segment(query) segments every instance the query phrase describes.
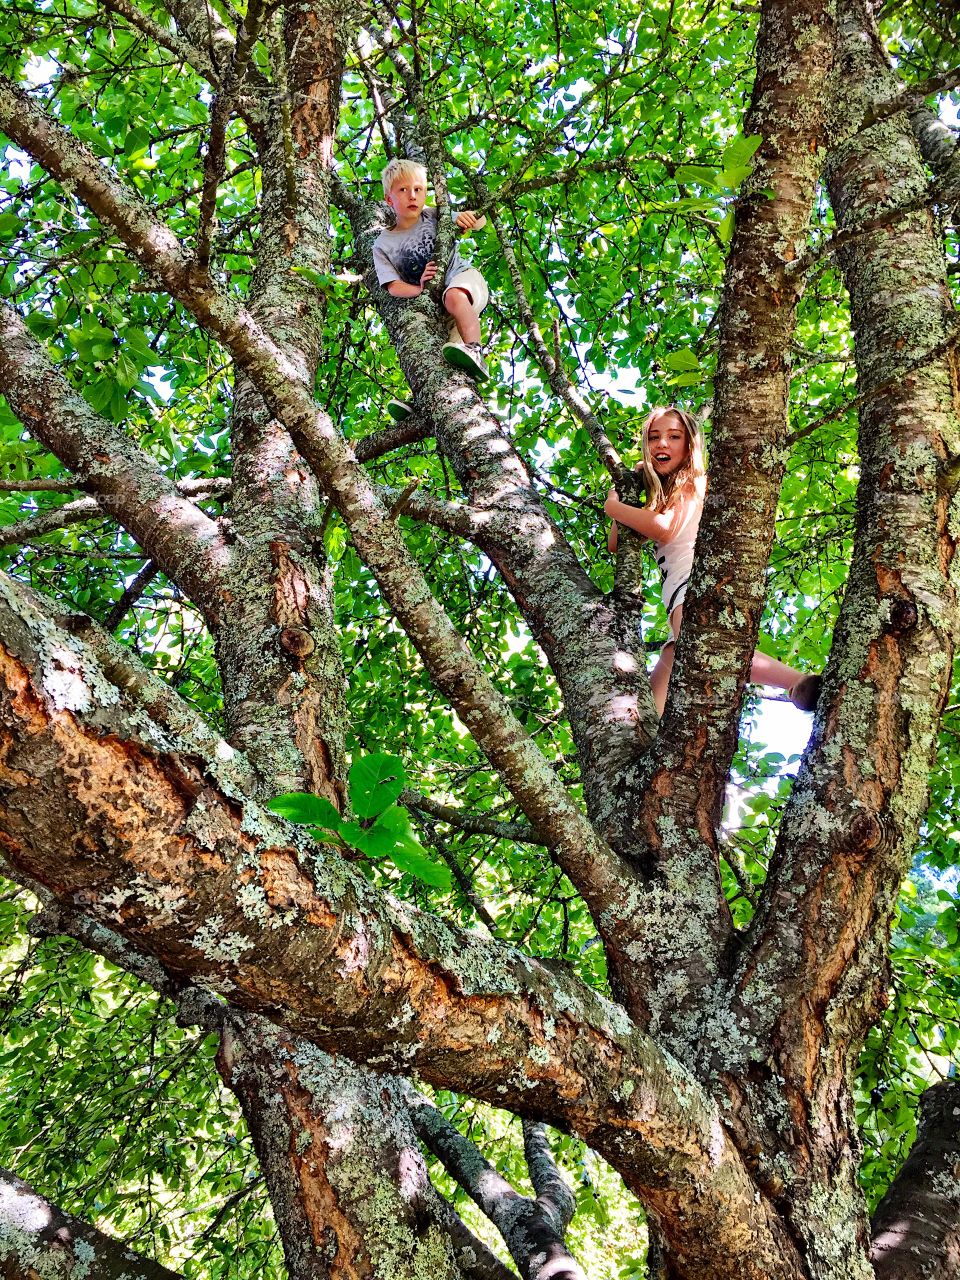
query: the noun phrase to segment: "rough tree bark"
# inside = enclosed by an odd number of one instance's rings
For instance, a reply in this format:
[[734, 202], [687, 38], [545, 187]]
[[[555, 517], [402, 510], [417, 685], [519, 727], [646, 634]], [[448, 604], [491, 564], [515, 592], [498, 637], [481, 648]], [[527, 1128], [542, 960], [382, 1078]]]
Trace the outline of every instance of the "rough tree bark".
[[[407, 510], [466, 536], [494, 562], [553, 665], [581, 757], [587, 814], [572, 800], [432, 595], [378, 488], [312, 394], [322, 339], [323, 299], [290, 265], [328, 266], [329, 168], [347, 29], [334, 5], [286, 5], [276, 88], [252, 69], [237, 77], [235, 36], [202, 0], [170, 0], [176, 38], [114, 0], [109, 8], [202, 71], [247, 121], [260, 148], [264, 225], [252, 294], [241, 306], [114, 173], [17, 87], [0, 80], [0, 124], [13, 140], [80, 196], [137, 261], [231, 353], [237, 373], [231, 525], [212, 520], [71, 390], [11, 307], [1, 309], [0, 385], [23, 421], [201, 608], [217, 642], [232, 749], [86, 627], [85, 643], [16, 582], [4, 581], [0, 606], [2, 848], [15, 873], [161, 962], [165, 980], [205, 987], [223, 1035], [219, 1066], [244, 1106], [282, 1224], [291, 1276], [386, 1276], [427, 1257], [433, 1276], [497, 1275], [428, 1186], [398, 1083], [351, 1067], [340, 1080], [322, 1051], [460, 1091], [576, 1132], [620, 1171], [656, 1222], [660, 1274], [670, 1280], [857, 1280], [898, 1275], [944, 1280], [958, 1270], [954, 1090], [932, 1094], [916, 1151], [877, 1214], [872, 1260], [858, 1168], [850, 1073], [883, 996], [894, 897], [916, 841], [957, 634], [958, 378], [945, 266], [909, 114], [873, 110], [897, 100], [898, 86], [861, 0], [764, 0], [748, 131], [762, 137], [755, 171], [739, 200], [722, 309], [711, 485], [666, 714], [651, 750], [636, 721], [649, 704], [629, 593], [602, 598], [537, 495], [522, 457], [467, 382], [440, 363], [441, 314], [430, 296], [411, 306], [378, 299], [422, 418], [463, 489], [457, 502], [414, 496]], [[344, 807], [342, 673], [315, 513], [319, 493], [333, 504], [428, 671], [592, 912], [620, 1004], [604, 1000], [571, 977], [377, 893], [338, 858], [270, 817], [261, 802], [277, 789], [306, 787]], [[815, 725], [751, 927], [735, 932], [720, 886], [719, 806], [736, 741], [737, 712], [757, 631], [787, 441], [788, 349], [802, 287], [807, 220], [828, 143], [828, 182], [856, 336], [862, 477], [849, 583]], [[535, 1201], [493, 1181], [476, 1187], [524, 1269], [576, 1275], [561, 1240], [569, 1207], [531, 1126], [525, 1128]], [[388, 47], [415, 115], [415, 130], [441, 182], [447, 158], [416, 71]], [[346, 1113], [378, 1160], [369, 1196], [353, 1196], [354, 1159], [339, 1145]], [[371, 209], [341, 188], [360, 248], [369, 242]], [[930, 164], [955, 165], [926, 125], [919, 132]], [[388, 1203], [393, 1236], [377, 1242], [368, 1211]], [[936, 1215], [918, 1187], [918, 1169], [936, 1186]]]

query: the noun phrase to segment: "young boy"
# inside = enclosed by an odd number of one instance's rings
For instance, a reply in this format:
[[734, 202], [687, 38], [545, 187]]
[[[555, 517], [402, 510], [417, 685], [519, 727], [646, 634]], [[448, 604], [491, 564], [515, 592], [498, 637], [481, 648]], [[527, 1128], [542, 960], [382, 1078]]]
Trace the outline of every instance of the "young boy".
[[[433, 259], [438, 225], [436, 207], [425, 205], [427, 176], [425, 166], [409, 160], [392, 159], [384, 169], [382, 179], [385, 198], [396, 214], [396, 226], [380, 234], [373, 245], [373, 259], [379, 282], [395, 298], [417, 298], [436, 274], [436, 263]], [[446, 273], [443, 304], [451, 318], [450, 341], [442, 349], [447, 362], [480, 382], [488, 377], [488, 369], [481, 356], [479, 315], [489, 300], [487, 286], [479, 271], [469, 265], [454, 247]], [[460, 230], [480, 230], [485, 224], [485, 218], [470, 211], [461, 211], [455, 219]], [[414, 410], [407, 402], [391, 400], [386, 407], [396, 421], [404, 420]]]

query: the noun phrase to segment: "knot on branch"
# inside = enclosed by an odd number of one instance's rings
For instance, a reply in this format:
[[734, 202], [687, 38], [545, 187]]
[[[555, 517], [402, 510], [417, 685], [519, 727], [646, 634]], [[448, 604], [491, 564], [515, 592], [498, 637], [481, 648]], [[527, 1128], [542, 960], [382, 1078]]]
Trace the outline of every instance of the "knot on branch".
[[865, 859], [868, 855], [874, 852], [885, 840], [885, 833], [883, 825], [879, 818], [873, 813], [861, 812], [854, 817], [850, 825], [849, 834], [849, 847], [854, 856]]
[[916, 627], [919, 619], [919, 613], [916, 605], [911, 599], [897, 598], [890, 603], [886, 632], [896, 638], [901, 638]]
[[304, 658], [313, 652], [315, 648], [315, 643], [310, 633], [306, 629], [287, 626], [280, 631], [279, 642], [282, 648], [288, 653], [297, 658]]

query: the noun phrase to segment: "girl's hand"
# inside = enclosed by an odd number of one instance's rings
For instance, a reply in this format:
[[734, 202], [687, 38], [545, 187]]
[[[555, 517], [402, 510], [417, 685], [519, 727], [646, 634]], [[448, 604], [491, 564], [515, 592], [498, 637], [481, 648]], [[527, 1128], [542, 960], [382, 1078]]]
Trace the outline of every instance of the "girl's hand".
[[604, 513], [614, 519], [616, 507], [620, 504], [615, 487], [611, 488], [608, 493], [604, 506]]
[[420, 279], [420, 284], [422, 288], [428, 282], [435, 277], [437, 270], [435, 261], [431, 260], [425, 267]]

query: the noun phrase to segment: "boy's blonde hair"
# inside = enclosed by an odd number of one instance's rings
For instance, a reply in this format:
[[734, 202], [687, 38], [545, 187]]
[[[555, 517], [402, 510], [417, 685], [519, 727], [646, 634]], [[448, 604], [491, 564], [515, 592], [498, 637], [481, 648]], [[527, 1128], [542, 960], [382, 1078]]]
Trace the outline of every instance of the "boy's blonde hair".
[[[705, 445], [702, 429], [696, 417], [689, 412], [676, 406], [657, 406], [651, 410], [643, 424], [641, 441], [644, 467], [644, 479], [647, 495], [647, 505], [654, 511], [663, 511], [670, 507], [683, 490], [690, 488], [701, 498], [705, 495], [706, 483]], [[682, 424], [687, 436], [688, 456], [682, 465], [663, 483], [655, 471], [648, 436], [650, 427], [667, 415], [675, 415]]]
[[403, 178], [419, 178], [426, 186], [427, 178], [427, 171], [423, 164], [409, 159], [393, 158], [386, 166], [382, 172], [382, 180], [384, 196], [387, 197], [396, 181]]

